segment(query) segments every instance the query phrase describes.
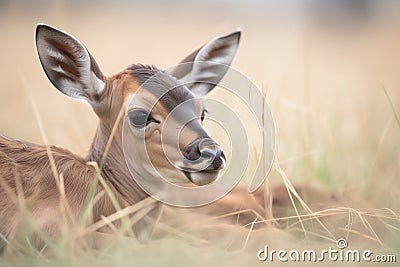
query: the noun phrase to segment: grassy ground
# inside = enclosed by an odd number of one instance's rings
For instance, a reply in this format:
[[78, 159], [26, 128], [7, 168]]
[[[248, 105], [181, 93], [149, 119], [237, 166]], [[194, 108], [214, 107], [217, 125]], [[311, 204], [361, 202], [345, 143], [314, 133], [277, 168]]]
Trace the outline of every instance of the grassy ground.
[[[83, 7], [75, 8], [62, 2], [55, 2], [44, 7], [4, 4], [0, 11], [0, 24], [1, 40], [0, 133], [38, 143], [44, 143], [28, 95], [32, 95], [42, 119], [49, 143], [68, 148], [79, 154], [85, 154], [95, 130], [97, 120], [90, 108], [60, 95], [47, 82], [36, 57], [33, 39], [34, 26], [38, 22], [44, 22], [71, 32], [84, 42], [107, 75], [114, 74], [132, 63], [153, 63], [163, 68], [175, 64], [185, 55], [212, 37], [228, 32], [239, 26], [243, 29], [242, 43], [234, 66], [267, 91], [267, 97], [275, 117], [277, 129], [277, 160], [268, 179], [270, 186], [285, 182], [306, 185], [316, 185], [338, 196], [345, 203], [321, 213], [312, 212], [299, 208], [300, 216], [292, 217], [283, 228], [270, 227], [262, 230], [243, 229], [213, 222], [204, 225], [199, 222], [168, 230], [169, 237], [139, 245], [135, 240], [117, 235], [103, 236], [106, 245], [101, 251], [82, 247], [82, 241], [72, 238], [73, 234], [66, 232], [58, 243], [48, 245], [46, 252], [38, 251], [27, 245], [0, 258], [0, 265], [9, 266], [155, 266], [172, 265], [241, 266], [259, 263], [255, 253], [267, 243], [274, 248], [324, 248], [334, 246], [333, 239], [326, 231], [314, 230], [321, 228], [315, 216], [322, 216], [331, 229], [336, 227], [336, 238], [342, 237], [340, 233], [352, 233], [354, 247], [368, 247], [379, 253], [399, 254], [400, 242], [400, 208], [398, 200], [400, 196], [400, 78], [400, 26], [389, 19], [376, 21], [357, 28], [328, 28], [298, 19], [286, 20], [233, 12], [221, 15], [216, 12], [195, 12], [189, 8], [184, 9]], [[312, 195], [304, 201], [312, 207], [318, 198]], [[209, 241], [202, 239], [205, 233], [210, 237]], [[214, 97], [225, 97], [216, 92]]]

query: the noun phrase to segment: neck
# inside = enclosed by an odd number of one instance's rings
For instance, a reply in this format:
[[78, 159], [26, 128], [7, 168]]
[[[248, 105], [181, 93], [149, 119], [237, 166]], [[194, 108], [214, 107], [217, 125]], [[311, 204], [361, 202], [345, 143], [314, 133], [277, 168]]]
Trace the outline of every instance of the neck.
[[112, 129], [103, 123], [100, 123], [97, 130], [86, 160], [96, 162], [101, 169], [101, 174], [104, 179], [111, 184], [114, 189], [120, 194], [129, 205], [132, 205], [147, 197], [147, 195], [136, 183], [132, 177], [126, 164], [123, 152], [121, 135], [122, 125], [119, 125], [115, 135], [108, 149], [107, 155], [105, 154], [108, 141], [111, 135]]

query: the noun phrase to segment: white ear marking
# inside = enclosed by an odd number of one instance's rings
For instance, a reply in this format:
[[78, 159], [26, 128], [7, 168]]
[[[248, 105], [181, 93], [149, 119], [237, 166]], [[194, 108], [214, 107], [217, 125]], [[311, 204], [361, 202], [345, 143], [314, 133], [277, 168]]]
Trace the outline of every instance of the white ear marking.
[[57, 67], [52, 67], [52, 71], [53, 69], [54, 71], [62, 74], [67, 75], [65, 71], [62, 69], [60, 65], [55, 66]]
[[64, 62], [66, 62], [66, 59], [65, 58], [62, 54], [57, 51], [52, 49], [53, 48], [47, 47], [47, 52], [49, 55], [51, 57], [57, 60]]
[[100, 79], [92, 72], [91, 75], [91, 87], [94, 88], [94, 89], [98, 95], [101, 95], [103, 92], [105, 87], [105, 83]]

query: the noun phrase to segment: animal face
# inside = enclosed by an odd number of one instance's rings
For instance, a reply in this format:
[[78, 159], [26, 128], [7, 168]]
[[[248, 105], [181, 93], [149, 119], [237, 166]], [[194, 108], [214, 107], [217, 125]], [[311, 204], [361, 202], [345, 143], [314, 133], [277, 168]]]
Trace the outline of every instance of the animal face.
[[197, 185], [203, 185], [213, 182], [219, 177], [219, 173], [225, 166], [226, 159], [222, 149], [207, 133], [202, 124], [208, 112], [201, 99], [209, 93], [224, 76], [236, 53], [240, 37], [240, 31], [213, 39], [189, 55], [168, 73], [153, 66], [134, 64], [112, 77], [106, 77], [88, 51], [79, 40], [68, 34], [45, 25], [37, 25], [36, 41], [39, 58], [45, 72], [51, 83], [61, 92], [70, 97], [84, 100], [90, 104], [100, 120], [100, 125], [105, 129], [104, 138], [109, 138], [113, 128], [117, 124], [116, 130], [117, 142], [121, 145], [122, 127], [119, 120], [121, 112], [123, 112], [122, 121], [129, 126], [127, 134], [128, 147], [132, 152], [135, 163], [135, 171], [141, 176], [157, 174], [171, 182], [191, 182]]

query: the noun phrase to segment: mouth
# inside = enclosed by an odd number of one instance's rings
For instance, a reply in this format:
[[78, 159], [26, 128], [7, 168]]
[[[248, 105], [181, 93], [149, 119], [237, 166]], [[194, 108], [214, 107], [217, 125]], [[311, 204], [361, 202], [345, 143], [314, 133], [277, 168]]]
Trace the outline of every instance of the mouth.
[[194, 172], [188, 172], [184, 171], [185, 176], [187, 177], [189, 181], [190, 181], [194, 184], [200, 186], [206, 185], [215, 182], [220, 176], [220, 171], [218, 170], [202, 170], [204, 171]]

